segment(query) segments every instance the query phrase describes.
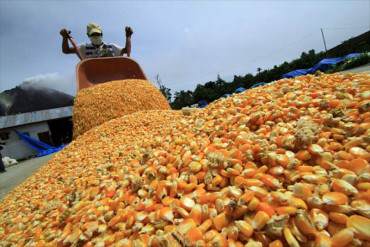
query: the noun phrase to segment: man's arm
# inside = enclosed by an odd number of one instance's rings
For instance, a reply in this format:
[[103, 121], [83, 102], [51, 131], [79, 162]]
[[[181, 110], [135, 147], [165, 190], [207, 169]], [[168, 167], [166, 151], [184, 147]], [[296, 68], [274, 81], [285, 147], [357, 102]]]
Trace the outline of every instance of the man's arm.
[[131, 51], [131, 36], [133, 33], [132, 29], [130, 28], [132, 27], [126, 27], [125, 30], [126, 35], [126, 39], [125, 48], [124, 47], [121, 51], [121, 55], [125, 54], [126, 53], [128, 57], [130, 57]]
[[69, 47], [68, 36], [69, 38], [69, 33], [66, 29], [62, 29], [60, 32], [60, 33], [63, 38], [62, 45], [62, 49], [63, 53], [68, 54], [76, 53], [76, 51], [73, 47]]
[[125, 51], [128, 57], [130, 57], [131, 51], [131, 36], [127, 37], [126, 36], [126, 40], [125, 49], [127, 51]]

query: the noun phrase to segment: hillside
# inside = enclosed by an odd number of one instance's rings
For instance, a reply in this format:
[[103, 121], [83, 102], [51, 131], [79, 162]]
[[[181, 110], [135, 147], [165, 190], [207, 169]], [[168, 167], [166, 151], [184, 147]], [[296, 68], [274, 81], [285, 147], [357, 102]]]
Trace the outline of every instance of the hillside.
[[73, 105], [73, 98], [72, 96], [56, 90], [39, 86], [32, 85], [27, 83], [23, 83], [23, 84], [12, 89], [3, 91], [0, 95], [0, 116], [7, 115], [11, 115], [15, 114], [35, 111], [55, 108]]
[[355, 52], [366, 52], [370, 51], [370, 31], [369, 31], [360, 35], [347, 40], [336, 46], [328, 50], [328, 56], [330, 57], [334, 57], [343, 56], [350, 53]]

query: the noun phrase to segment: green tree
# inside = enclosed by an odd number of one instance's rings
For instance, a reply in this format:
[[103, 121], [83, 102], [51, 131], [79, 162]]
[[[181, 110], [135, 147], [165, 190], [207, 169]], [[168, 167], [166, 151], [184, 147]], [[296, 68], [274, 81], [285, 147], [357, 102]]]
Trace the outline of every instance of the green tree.
[[182, 107], [189, 106], [193, 104], [194, 104], [193, 96], [193, 92], [189, 90], [187, 91], [182, 90], [179, 92], [175, 92], [174, 96], [174, 100], [171, 104], [171, 107], [174, 109], [181, 109]]

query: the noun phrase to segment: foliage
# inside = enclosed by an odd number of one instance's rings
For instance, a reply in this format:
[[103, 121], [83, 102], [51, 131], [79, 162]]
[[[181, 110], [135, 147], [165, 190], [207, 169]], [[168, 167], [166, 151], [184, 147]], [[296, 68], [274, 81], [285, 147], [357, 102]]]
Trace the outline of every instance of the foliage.
[[354, 58], [344, 62], [341, 64], [335, 67], [334, 69], [327, 71], [327, 73], [332, 73], [340, 71], [347, 70], [363, 65], [370, 63], [370, 55], [365, 53], [366, 54], [362, 54], [360, 57]]
[[370, 31], [368, 31], [360, 35], [349, 39], [345, 41], [333, 48], [329, 50], [328, 51], [328, 56], [331, 57], [337, 57], [344, 56], [348, 54], [353, 52], [364, 53], [370, 51], [370, 41], [369, 43], [370, 37]]
[[174, 100], [171, 104], [171, 107], [174, 109], [180, 109], [183, 107], [192, 105], [194, 102], [193, 96], [193, 92], [189, 90], [187, 91], [182, 90], [179, 92], [175, 92], [174, 96]]

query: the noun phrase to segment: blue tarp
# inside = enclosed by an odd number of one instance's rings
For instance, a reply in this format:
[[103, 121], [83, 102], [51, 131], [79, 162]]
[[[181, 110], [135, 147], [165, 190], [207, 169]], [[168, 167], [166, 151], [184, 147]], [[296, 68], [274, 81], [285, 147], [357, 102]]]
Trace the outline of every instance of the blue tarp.
[[292, 78], [298, 76], [315, 73], [315, 72], [319, 70], [321, 71], [325, 71], [331, 68], [335, 65], [349, 59], [355, 58], [361, 56], [361, 54], [359, 53], [352, 53], [345, 56], [336, 58], [329, 58], [323, 59], [318, 63], [312, 67], [307, 69], [300, 69], [292, 71], [283, 75], [283, 78]]
[[198, 107], [201, 108], [203, 108], [207, 106], [208, 104], [206, 100], [200, 100], [198, 103]]
[[347, 55], [343, 58], [347, 59], [350, 59], [355, 58], [361, 56], [361, 53], [352, 53]]
[[39, 152], [36, 156], [39, 157], [45, 156], [59, 151], [63, 149], [65, 146], [66, 145], [62, 145], [58, 147], [45, 150]]
[[240, 87], [236, 89], [235, 92], [236, 93], [240, 93], [246, 90], [245, 88], [241, 87]]
[[37, 151], [37, 155], [35, 156], [39, 157], [54, 153], [64, 148], [65, 145], [62, 145], [58, 147], [55, 147], [47, 144], [43, 142], [33, 138], [28, 135], [24, 133], [19, 133], [21, 132], [16, 131], [17, 134], [20, 138], [22, 140], [31, 148]]
[[305, 69], [297, 69], [299, 70], [295, 70], [290, 72], [283, 75], [283, 78], [291, 78], [303, 75], [306, 75], [307, 74], [307, 70]]
[[321, 61], [312, 67], [306, 70], [308, 74], [314, 73], [319, 70], [321, 71], [325, 71], [331, 68], [335, 65], [344, 61], [345, 59], [344, 57], [341, 57], [337, 58], [329, 58], [321, 60]]
[[263, 82], [259, 82], [255, 84], [250, 87], [251, 88], [253, 88], [265, 85], [267, 83]]

